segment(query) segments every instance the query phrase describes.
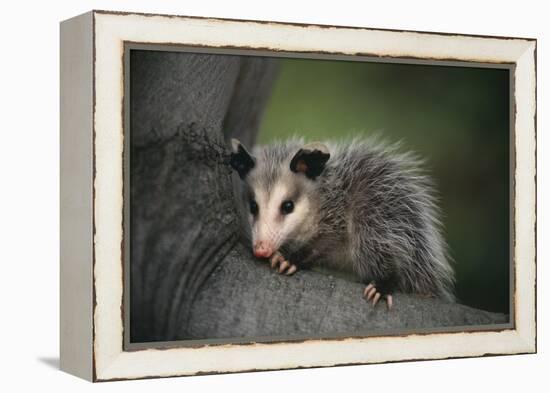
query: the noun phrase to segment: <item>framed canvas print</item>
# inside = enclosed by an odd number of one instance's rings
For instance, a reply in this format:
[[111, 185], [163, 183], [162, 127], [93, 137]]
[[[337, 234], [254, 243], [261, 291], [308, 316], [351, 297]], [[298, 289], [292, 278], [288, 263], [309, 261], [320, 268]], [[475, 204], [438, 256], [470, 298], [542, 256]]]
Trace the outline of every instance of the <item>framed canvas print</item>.
[[528, 353], [536, 352], [536, 39], [497, 37], [95, 11], [61, 22], [61, 369], [89, 380], [98, 381], [417, 360]]

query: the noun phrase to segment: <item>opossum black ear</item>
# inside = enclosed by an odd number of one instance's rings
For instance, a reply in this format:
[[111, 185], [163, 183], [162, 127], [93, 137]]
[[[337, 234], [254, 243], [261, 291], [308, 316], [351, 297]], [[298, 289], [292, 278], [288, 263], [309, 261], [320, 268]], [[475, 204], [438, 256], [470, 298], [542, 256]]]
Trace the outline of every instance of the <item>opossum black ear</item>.
[[245, 147], [236, 139], [232, 139], [231, 142], [232, 147], [232, 151], [230, 159], [230, 164], [238, 173], [241, 179], [244, 179], [251, 169], [253, 169], [255, 165], [255, 158], [249, 154]]
[[297, 152], [291, 161], [290, 168], [294, 173], [304, 173], [309, 179], [314, 179], [320, 175], [324, 169], [326, 163], [330, 157], [329, 149], [325, 145], [318, 142], [314, 142], [306, 145]]

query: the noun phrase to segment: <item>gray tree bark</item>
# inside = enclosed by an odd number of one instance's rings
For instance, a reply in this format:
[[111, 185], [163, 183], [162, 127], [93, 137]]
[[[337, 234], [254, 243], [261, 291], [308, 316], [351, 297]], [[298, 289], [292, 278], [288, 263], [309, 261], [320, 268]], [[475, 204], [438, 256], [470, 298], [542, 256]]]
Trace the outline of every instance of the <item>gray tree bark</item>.
[[130, 174], [131, 220], [130, 275], [131, 342], [142, 342], [212, 338], [309, 335], [344, 333], [365, 333], [382, 330], [487, 324], [506, 322], [507, 316], [410, 295], [395, 294], [395, 308], [388, 312], [380, 305], [374, 308], [361, 298], [362, 284], [311, 271], [301, 271], [291, 277], [281, 276], [271, 271], [266, 264], [255, 260], [248, 248], [239, 243], [240, 224], [226, 140], [235, 136], [249, 146], [255, 142], [262, 111], [268, 98], [277, 69], [276, 60], [267, 58], [147, 51], [131, 51], [130, 89], [131, 165]]

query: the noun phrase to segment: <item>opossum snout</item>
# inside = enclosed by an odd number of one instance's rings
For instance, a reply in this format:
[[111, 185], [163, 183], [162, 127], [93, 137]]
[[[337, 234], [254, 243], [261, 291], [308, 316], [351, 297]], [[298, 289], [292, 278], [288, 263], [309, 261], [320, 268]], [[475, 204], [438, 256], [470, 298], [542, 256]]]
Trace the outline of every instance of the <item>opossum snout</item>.
[[269, 258], [274, 252], [275, 251], [271, 245], [264, 241], [259, 241], [254, 244], [253, 251], [255, 256], [259, 258]]

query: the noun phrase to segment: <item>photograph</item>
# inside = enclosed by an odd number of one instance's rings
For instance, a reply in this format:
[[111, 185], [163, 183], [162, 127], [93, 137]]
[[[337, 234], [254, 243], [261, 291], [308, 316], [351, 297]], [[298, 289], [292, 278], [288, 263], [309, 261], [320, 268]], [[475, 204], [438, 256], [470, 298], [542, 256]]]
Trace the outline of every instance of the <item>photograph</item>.
[[60, 332], [60, 361], [63, 370], [91, 381], [102, 381], [475, 357], [536, 352], [536, 39], [338, 26], [314, 25], [92, 10], [61, 23], [61, 217]]
[[353, 337], [460, 330], [478, 330], [510, 327], [513, 258], [511, 254], [511, 110], [513, 106], [510, 65], [464, 64], [412, 64], [321, 56], [237, 54], [129, 43], [125, 46], [126, 103], [126, 197], [125, 234], [127, 273], [128, 344], [204, 340], [216, 339], [220, 342], [285, 341], [308, 338]]

